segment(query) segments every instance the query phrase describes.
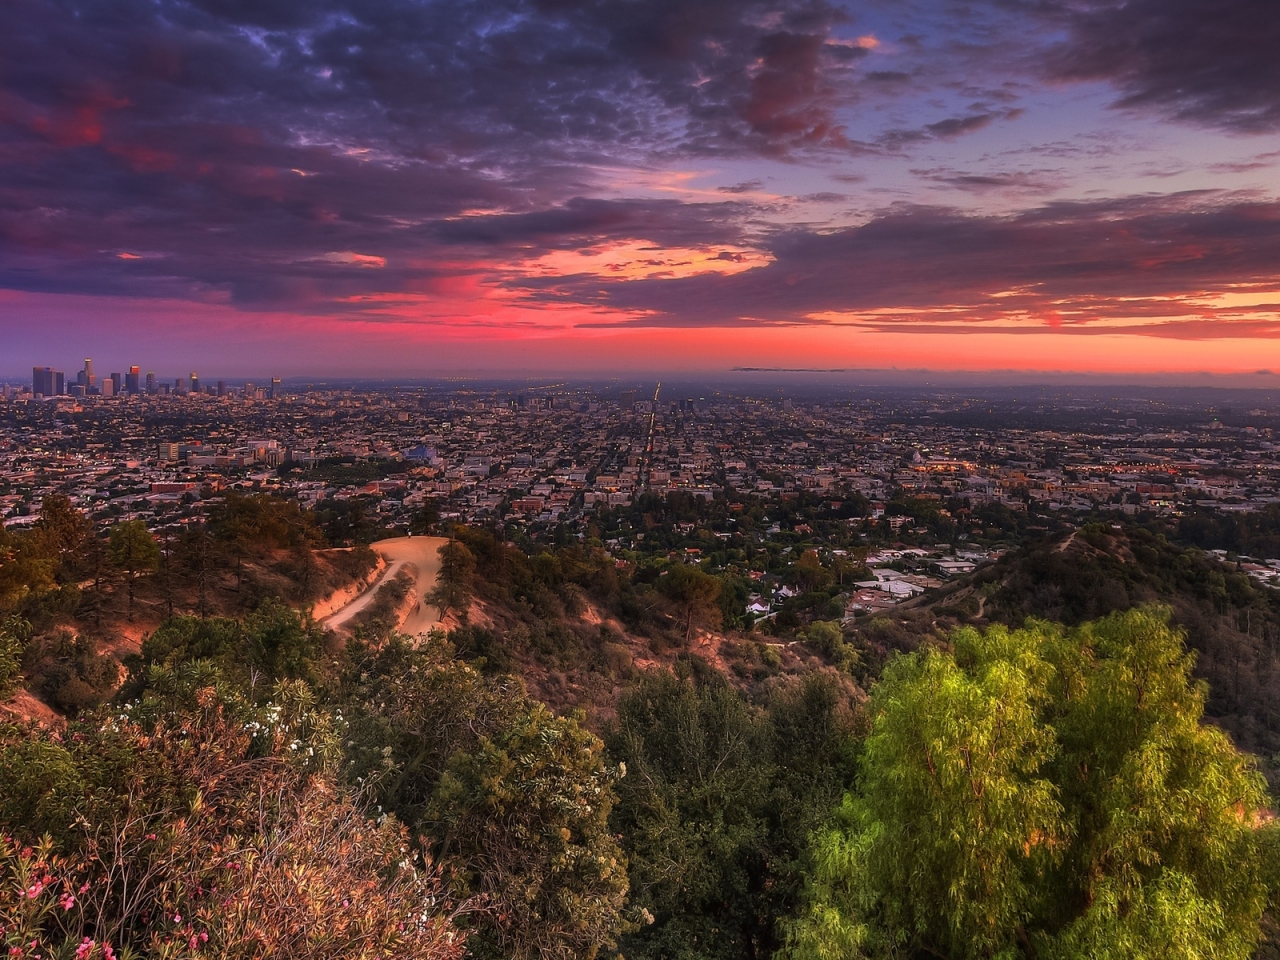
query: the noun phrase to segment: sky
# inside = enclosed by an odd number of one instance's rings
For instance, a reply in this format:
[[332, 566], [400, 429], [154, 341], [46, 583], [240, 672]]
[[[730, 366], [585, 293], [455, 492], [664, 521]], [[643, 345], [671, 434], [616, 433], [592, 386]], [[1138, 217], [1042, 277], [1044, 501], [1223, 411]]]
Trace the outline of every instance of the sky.
[[392, 376], [726, 371], [738, 366], [1086, 372], [1124, 376], [1280, 376], [1280, 3], [1260, 0], [272, 0], [6, 0], [0, 39], [0, 375], [46, 364], [73, 370], [89, 355], [100, 372], [136, 363], [168, 375]]

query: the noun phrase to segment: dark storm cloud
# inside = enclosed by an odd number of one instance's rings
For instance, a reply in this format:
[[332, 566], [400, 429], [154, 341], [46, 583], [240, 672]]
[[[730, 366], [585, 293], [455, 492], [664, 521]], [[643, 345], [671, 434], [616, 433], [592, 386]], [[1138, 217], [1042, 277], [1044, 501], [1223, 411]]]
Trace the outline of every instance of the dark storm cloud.
[[[347, 296], [392, 283], [429, 282], [440, 242], [594, 242], [635, 230], [658, 242], [701, 237], [722, 243], [740, 215], [726, 207], [575, 200], [599, 188], [602, 169], [671, 154], [789, 157], [797, 151], [848, 150], [835, 111], [854, 96], [854, 68], [867, 52], [833, 36], [845, 15], [824, 0], [115, 0], [10, 0], [0, 33], [0, 284], [15, 289], [178, 296], [227, 294], [238, 304], [273, 304]], [[347, 252], [386, 260], [381, 269], [358, 268], [332, 255]], [[505, 214], [480, 224], [475, 210]]]
[[[973, 70], [980, 84], [952, 82], [1006, 41], [1011, 23], [1023, 25], [1032, 68], [1019, 59], [1022, 78], [1042, 68], [1047, 22], [1069, 38], [1052, 49], [1050, 71], [1060, 79], [1107, 79], [1131, 106], [1149, 105], [1194, 120], [1250, 130], [1280, 127], [1277, 15], [1271, 2], [1000, 0], [990, 21], [929, 67], [930, 51], [900, 36], [904, 70], [870, 70], [868, 49], [834, 0], [6, 0], [0, 29], [0, 287], [19, 290], [222, 299], [244, 306], [345, 311], [377, 291], [429, 292], [438, 280], [492, 270], [500, 259], [633, 239], [668, 246], [767, 247], [777, 262], [733, 276], [599, 284], [590, 278], [540, 279], [533, 297], [654, 311], [666, 323], [731, 323], [750, 316], [788, 323], [813, 311], [960, 300], [976, 303], [1002, 282], [1091, 295], [1094, 289], [1190, 281], [1196, 270], [1240, 277], [1251, 257], [1277, 256], [1272, 208], [1144, 201], [1032, 211], [1013, 218], [976, 218], [930, 208], [887, 212], [861, 228], [821, 234], [760, 225], [800, 202], [844, 203], [834, 192], [752, 204], [760, 179], [724, 187], [723, 203], [597, 198], [612, 170], [662, 169], [676, 158], [730, 158], [749, 177], [752, 157], [793, 160], [895, 152], [970, 134], [1019, 115], [995, 73], [1015, 69], [1009, 56]], [[893, 116], [903, 129], [852, 141], [840, 121], [861, 99], [931, 85], [948, 95]], [[1023, 174], [938, 170], [930, 178], [970, 191], [1036, 188]], [[1137, 257], [1187, 233], [1199, 238], [1180, 247], [1205, 253], [1153, 267]], [[1030, 150], [1115, 149], [1079, 140]], [[945, 5], [960, 22], [974, 19], [966, 5]], [[834, 180], [856, 184], [860, 174], [832, 173]]]
[[976, 173], [945, 167], [931, 168], [912, 168], [909, 172], [914, 176], [960, 190], [976, 193], [1007, 190], [1040, 192], [1049, 190], [1061, 185], [1061, 171], [1047, 170], [1000, 171], [988, 173]]
[[889, 211], [856, 228], [829, 233], [795, 231], [779, 236], [772, 245], [773, 264], [734, 275], [579, 285], [571, 294], [578, 299], [623, 310], [651, 313], [634, 324], [664, 326], [730, 325], [746, 322], [804, 322], [807, 315], [836, 311], [893, 310], [909, 321], [912, 312], [959, 307], [965, 320], [1007, 315], [1013, 309], [1052, 314], [1056, 304], [1071, 301], [1079, 311], [1079, 322], [1133, 315], [1167, 316], [1176, 299], [1235, 289], [1234, 284], [1280, 284], [1280, 203], [1237, 202], [1193, 193], [1173, 198], [1054, 204], [1008, 217], [967, 215], [950, 209], [919, 207]]
[[1280, 130], [1280, 5], [1273, 0], [1071, 0], [1058, 3], [1036, 3], [1033, 9], [1050, 11], [1069, 28], [1070, 40], [1057, 48], [1048, 60], [1052, 77], [1068, 80], [1108, 80], [1122, 91], [1121, 106], [1156, 108], [1179, 119], [1248, 132]]
[[1015, 120], [1023, 113], [1018, 108], [999, 111], [987, 111], [949, 118], [927, 124], [917, 129], [890, 130], [878, 139], [879, 146], [892, 151], [897, 151], [911, 145], [932, 140], [950, 140], [985, 129], [998, 120]]
[[737, 223], [750, 209], [737, 203], [695, 204], [669, 200], [611, 200], [575, 198], [558, 207], [526, 213], [476, 216], [441, 222], [433, 229], [437, 236], [449, 243], [520, 247], [532, 246], [542, 249], [565, 249], [585, 247], [604, 240], [641, 238], [658, 244], [674, 246], [730, 243], [741, 239], [742, 229]]
[[7, 119], [51, 109], [62, 116], [46, 132], [65, 141], [115, 106], [117, 122], [180, 122], [185, 118], [245, 120], [269, 133], [333, 144], [352, 141], [398, 151], [439, 150], [472, 157], [493, 149], [513, 160], [523, 139], [571, 156], [625, 145], [648, 151], [656, 144], [677, 148], [776, 153], [841, 140], [833, 111], [851, 92], [840, 84], [865, 50], [833, 42], [831, 31], [843, 15], [823, 0], [464, 0], [274, 0], [266, 3], [217, 0], [119, 0], [110, 4], [66, 0], [19, 0], [6, 6], [6, 32], [0, 39]]

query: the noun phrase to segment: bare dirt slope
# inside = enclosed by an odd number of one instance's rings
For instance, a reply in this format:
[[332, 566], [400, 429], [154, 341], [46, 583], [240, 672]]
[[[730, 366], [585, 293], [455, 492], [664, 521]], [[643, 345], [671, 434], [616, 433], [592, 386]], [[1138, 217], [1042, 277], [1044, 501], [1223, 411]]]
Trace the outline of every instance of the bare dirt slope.
[[401, 570], [407, 568], [416, 570], [416, 580], [414, 588], [418, 601], [408, 612], [399, 626], [401, 632], [413, 636], [426, 633], [441, 622], [438, 611], [423, 600], [434, 588], [440, 565], [439, 550], [448, 540], [438, 537], [415, 536], [389, 539], [373, 543], [372, 548], [386, 560], [386, 566], [382, 574], [370, 587], [345, 606], [321, 622], [326, 628], [338, 630], [369, 605], [383, 586], [392, 582]]

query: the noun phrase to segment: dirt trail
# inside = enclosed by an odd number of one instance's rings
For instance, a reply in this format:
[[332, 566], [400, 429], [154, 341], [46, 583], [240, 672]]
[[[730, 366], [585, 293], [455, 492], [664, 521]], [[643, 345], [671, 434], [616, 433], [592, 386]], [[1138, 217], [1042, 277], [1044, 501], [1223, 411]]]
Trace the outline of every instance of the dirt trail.
[[448, 542], [446, 538], [415, 536], [394, 538], [373, 543], [371, 547], [387, 561], [387, 567], [375, 583], [344, 607], [320, 622], [329, 629], [338, 629], [372, 602], [377, 592], [407, 565], [417, 570], [417, 577], [414, 589], [419, 601], [399, 626], [400, 631], [412, 636], [427, 632], [440, 622], [438, 611], [422, 600], [434, 587], [440, 564], [439, 549]]

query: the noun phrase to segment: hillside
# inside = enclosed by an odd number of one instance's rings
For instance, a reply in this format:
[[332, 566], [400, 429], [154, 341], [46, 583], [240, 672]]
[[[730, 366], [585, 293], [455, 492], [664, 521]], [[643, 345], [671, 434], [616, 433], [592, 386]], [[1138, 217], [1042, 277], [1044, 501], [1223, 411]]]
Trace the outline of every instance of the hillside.
[[1195, 675], [1208, 684], [1207, 717], [1231, 734], [1238, 746], [1257, 755], [1274, 789], [1280, 781], [1280, 700], [1280, 592], [1255, 584], [1233, 564], [1217, 560], [1195, 547], [1181, 547], [1160, 534], [1135, 526], [1092, 524], [1068, 535], [1030, 544], [935, 594], [924, 596], [901, 606], [890, 616], [860, 618], [852, 632], [873, 661], [897, 649], [912, 649], [926, 638], [942, 638], [954, 625], [993, 623], [1020, 625], [1029, 617], [1074, 625], [1139, 605], [1154, 604], [1170, 607], [1174, 623], [1185, 631], [1189, 647], [1196, 653]]

